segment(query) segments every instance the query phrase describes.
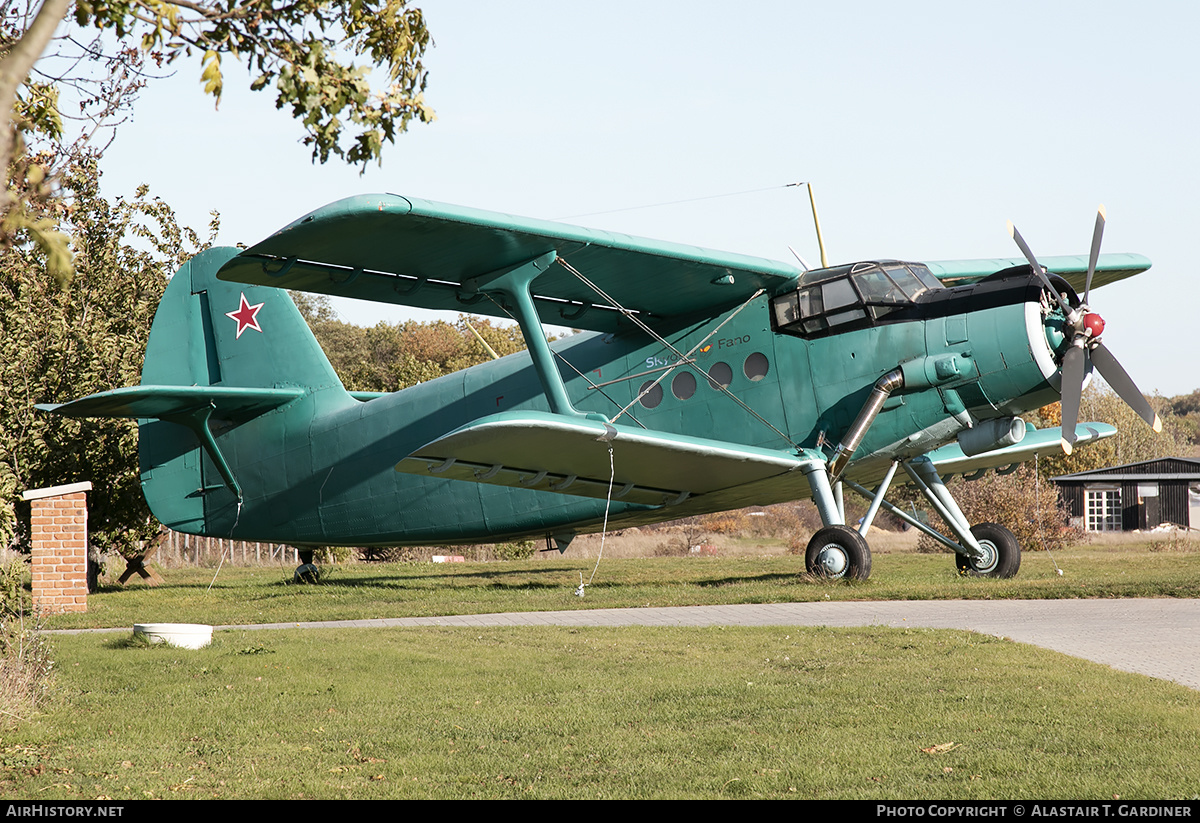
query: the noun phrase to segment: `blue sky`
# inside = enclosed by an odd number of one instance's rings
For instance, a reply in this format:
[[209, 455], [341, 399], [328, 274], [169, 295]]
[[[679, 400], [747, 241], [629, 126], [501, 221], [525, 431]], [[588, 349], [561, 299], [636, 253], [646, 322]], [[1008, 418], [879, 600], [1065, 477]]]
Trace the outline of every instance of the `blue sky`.
[[[1200, 284], [1190, 271], [1192, 236], [1200, 225], [1196, 136], [1199, 132], [1200, 71], [1194, 57], [1200, 4], [1185, 2], [839, 2], [589, 2], [435, 0], [421, 4], [436, 44], [428, 56], [428, 99], [439, 115], [436, 124], [415, 127], [386, 150], [383, 167], [313, 166], [298, 129], [266, 93], [252, 94], [235, 66], [226, 61], [226, 95], [218, 112], [200, 91], [198, 62], [180, 65], [176, 77], [153, 83], [104, 159], [104, 188], [110, 195], [129, 194], [143, 181], [197, 228], [214, 208], [222, 214], [221, 243], [255, 242], [305, 213], [349, 194], [384, 191], [540, 218], [590, 214], [568, 222], [787, 261], [789, 244], [814, 263], [818, 257], [806, 193], [785, 183], [813, 181], [831, 261], [888, 258], [922, 260], [1020, 255], [1004, 229], [1011, 218], [1039, 255], [1086, 253], [1097, 204], [1109, 210], [1104, 251], [1137, 251], [1155, 262], [1149, 273], [1093, 293], [1093, 306], [1108, 321], [1104, 339], [1144, 391], [1174, 395], [1200, 387], [1187, 313], [1200, 301]], [[345, 304], [342, 316], [360, 324], [411, 316], [401, 308]], [[652, 209], [628, 207], [760, 189], [767, 191]]]

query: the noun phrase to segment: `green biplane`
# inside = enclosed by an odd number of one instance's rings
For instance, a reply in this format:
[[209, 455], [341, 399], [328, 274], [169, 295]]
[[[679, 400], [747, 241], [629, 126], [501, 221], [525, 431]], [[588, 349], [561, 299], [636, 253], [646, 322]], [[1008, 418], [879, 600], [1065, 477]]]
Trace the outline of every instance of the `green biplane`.
[[[253, 247], [209, 249], [182, 267], [165, 291], [149, 337], [141, 383], [43, 409], [60, 415], [137, 418], [142, 486], [153, 513], [166, 526], [187, 533], [299, 545], [396, 546], [542, 539], [563, 550], [576, 534], [812, 497], [824, 524], [807, 547], [806, 567], [818, 576], [866, 579], [872, 566], [866, 535], [881, 506], [951, 547], [963, 572], [1009, 578], [1019, 569], [1020, 547], [1010, 531], [993, 523], [969, 524], [942, 483], [946, 475], [1004, 467], [1115, 434], [1111, 425], [1076, 422], [1083, 382], [1092, 367], [1150, 424], [1159, 424], [1144, 398], [1098, 338], [1104, 322], [1087, 307], [1091, 287], [1143, 272], [1151, 262], [1136, 254], [1099, 254], [1102, 212], [1089, 257], [1049, 257], [1045, 272], [1015, 232], [1026, 258], [918, 263], [879, 261], [807, 270], [778, 262], [390, 195], [366, 195], [342, 200], [309, 214]], [[519, 323], [529, 349], [387, 395], [346, 392], [285, 289], [510, 318]], [[951, 526], [941, 535], [885, 500], [898, 467]], [[1033, 430], [1016, 416], [1059, 399], [1064, 397], [1064, 429]], [[871, 506], [856, 530], [845, 524], [842, 488], [864, 495]], [[585, 330], [550, 343], [542, 324]]]

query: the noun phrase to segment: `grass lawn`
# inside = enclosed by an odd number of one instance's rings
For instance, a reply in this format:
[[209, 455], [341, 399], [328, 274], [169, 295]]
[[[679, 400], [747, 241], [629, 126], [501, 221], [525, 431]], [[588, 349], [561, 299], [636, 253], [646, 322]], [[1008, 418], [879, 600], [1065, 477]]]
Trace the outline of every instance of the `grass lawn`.
[[110, 635], [55, 636], [58, 695], [40, 718], [5, 729], [0, 752], [0, 795], [9, 798], [834, 798], [881, 799], [1092, 798], [1191, 798], [1200, 784], [1200, 693], [1028, 646], [964, 632], [907, 629], [683, 628], [578, 629], [538, 627], [485, 629], [366, 629], [219, 633], [212, 646], [198, 651], [144, 646]]
[[[1123, 799], [1194, 798], [1200, 778], [1200, 692], [1033, 647], [967, 632], [880, 628], [428, 628], [219, 632], [209, 648], [191, 651], [134, 643], [127, 633], [50, 636], [55, 664], [52, 695], [37, 715], [0, 725], [0, 796], [11, 799], [272, 798], [588, 798]], [[211, 588], [212, 569], [165, 569], [161, 587], [108, 588], [90, 597], [87, 614], [53, 617], [49, 627], [128, 626], [135, 622], [259, 623], [511, 611], [844, 599], [1200, 597], [1200, 554], [1147, 543], [1082, 547], [1054, 555], [1026, 553], [1020, 576], [1011, 582], [957, 577], [950, 556], [881, 552], [866, 583], [822, 584], [802, 576], [802, 558], [788, 555], [604, 560], [584, 599], [572, 595], [581, 575], [590, 576], [595, 560], [554, 556], [521, 563], [353, 565], [332, 568], [319, 585], [292, 585], [290, 568], [223, 568]]]
[[180, 622], [222, 625], [599, 608], [847, 600], [1145, 597], [1200, 597], [1200, 551], [1153, 551], [1154, 544], [1084, 546], [1050, 556], [1042, 552], [1026, 552], [1019, 576], [1009, 581], [957, 576], [952, 556], [909, 553], [877, 554], [870, 581], [828, 584], [803, 575], [803, 558], [791, 555], [714, 557], [604, 559], [583, 599], [573, 594], [581, 579], [591, 579], [595, 559], [554, 557], [520, 562], [444, 564], [353, 564], [329, 567], [322, 584], [304, 586], [291, 583], [293, 567], [222, 568], [215, 578], [212, 569], [185, 568], [162, 571], [165, 584], [152, 588], [135, 583], [127, 588], [109, 586], [90, 596], [87, 613], [52, 617], [49, 628], [119, 627], [148, 622]]

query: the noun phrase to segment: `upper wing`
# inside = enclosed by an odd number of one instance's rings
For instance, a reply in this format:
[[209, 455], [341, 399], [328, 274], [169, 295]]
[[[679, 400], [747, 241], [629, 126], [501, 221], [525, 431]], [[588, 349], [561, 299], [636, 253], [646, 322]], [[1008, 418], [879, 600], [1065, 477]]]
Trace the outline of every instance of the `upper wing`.
[[[243, 252], [220, 269], [220, 279], [435, 309], [505, 316], [505, 310], [483, 295], [468, 296], [462, 281], [515, 267], [553, 251], [610, 295], [620, 305], [650, 318], [684, 316], [700, 312], [715, 313], [742, 302], [760, 288], [774, 293], [803, 273], [789, 264], [757, 258], [386, 194], [349, 197], [311, 213]], [[543, 323], [601, 331], [616, 330], [620, 316], [599, 293], [562, 266], [552, 266], [532, 284], [536, 307]]]
[[[927, 262], [926, 264], [938, 279], [950, 286], [970, 284], [998, 272], [1017, 266], [1029, 266], [1025, 258], [997, 258]], [[1142, 255], [1129, 253], [1100, 254], [1092, 285], [1098, 287], [1130, 277], [1145, 271], [1151, 266], [1151, 261]], [[1041, 258], [1037, 259], [1048, 271], [1058, 274], [1068, 281], [1078, 294], [1083, 294], [1088, 263], [1088, 255], [1073, 255]]]

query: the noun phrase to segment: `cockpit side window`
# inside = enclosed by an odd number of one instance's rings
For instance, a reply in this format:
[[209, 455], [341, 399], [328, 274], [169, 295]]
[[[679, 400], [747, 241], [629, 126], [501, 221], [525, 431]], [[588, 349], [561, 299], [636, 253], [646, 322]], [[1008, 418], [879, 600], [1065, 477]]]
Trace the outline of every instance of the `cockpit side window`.
[[914, 299], [928, 288], [907, 266], [901, 265], [884, 266], [884, 269], [888, 276], [895, 284], [901, 288], [909, 299]]
[[863, 309], [859, 298], [852, 286], [848, 277], [825, 282], [820, 285], [822, 299], [825, 313], [823, 317], [806, 322], [804, 326], [806, 332], [830, 328], [866, 318], [866, 313]]
[[775, 327], [781, 331], [808, 336], [850, 325], [867, 325], [914, 303], [918, 296], [933, 288], [941, 288], [940, 284], [923, 264], [885, 263], [862, 263], [836, 269], [816, 270], [804, 276], [797, 290], [774, 299], [772, 305]]
[[852, 305], [858, 301], [858, 297], [851, 285], [849, 279], [837, 279], [821, 284], [821, 294], [824, 311], [829, 311]]
[[944, 288], [944, 284], [934, 276], [929, 268], [923, 264], [915, 263], [905, 264], [919, 280], [924, 284], [927, 289], [934, 290]]
[[873, 317], [878, 318], [890, 313], [900, 306], [910, 302], [910, 297], [880, 269], [854, 275], [854, 280]]
[[795, 292], [781, 296], [772, 302], [777, 327], [808, 334], [867, 318], [861, 299], [846, 275], [801, 288]]

